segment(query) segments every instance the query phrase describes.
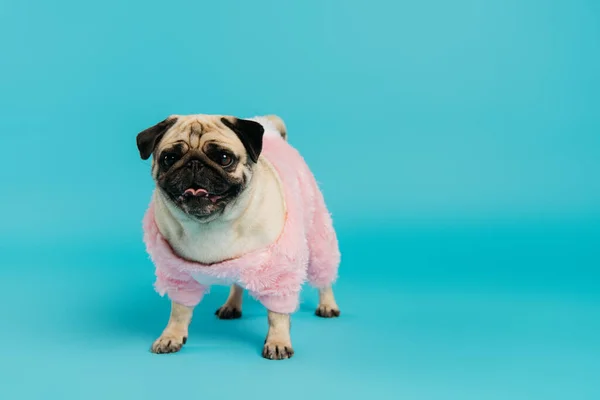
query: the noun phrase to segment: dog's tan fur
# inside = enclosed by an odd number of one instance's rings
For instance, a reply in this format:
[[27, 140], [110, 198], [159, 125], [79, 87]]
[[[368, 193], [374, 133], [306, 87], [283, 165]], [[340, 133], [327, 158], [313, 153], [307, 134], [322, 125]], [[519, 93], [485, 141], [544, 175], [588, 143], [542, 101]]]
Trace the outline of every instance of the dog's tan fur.
[[171, 315], [168, 323], [162, 334], [152, 345], [152, 351], [155, 353], [172, 353], [180, 350], [187, 340], [188, 334], [188, 328], [192, 318], [193, 308], [185, 306], [172, 302]]
[[292, 357], [294, 353], [292, 346], [290, 334], [290, 316], [287, 314], [281, 314], [269, 311], [268, 314], [269, 329], [263, 350], [263, 357], [270, 359], [286, 359]]
[[264, 117], [272, 122], [273, 123], [275, 127], [280, 133], [285, 140], [287, 140], [287, 128], [284, 122], [279, 116], [275, 115], [268, 115]]
[[[177, 143], [183, 145], [186, 150], [202, 151], [205, 145], [210, 142], [216, 143], [232, 151], [241, 160], [230, 174], [238, 178], [244, 176], [248, 179], [247, 188], [218, 215], [201, 221], [189, 216], [175, 205], [159, 188], [155, 193], [155, 217], [159, 230], [179, 255], [187, 259], [207, 264], [213, 263], [240, 256], [273, 243], [281, 233], [285, 220], [286, 208], [281, 183], [273, 166], [261, 156], [255, 164], [250, 161], [243, 145], [234, 132], [221, 122], [221, 116], [211, 115], [197, 115], [183, 116], [178, 115], [169, 117], [177, 120], [165, 134], [153, 153], [157, 154]], [[179, 351], [185, 340], [193, 309], [173, 303], [170, 320], [162, 335], [153, 343], [152, 352], [159, 353]], [[293, 353], [289, 331], [290, 316], [269, 312], [269, 330], [262, 355], [271, 359], [290, 358]], [[240, 318], [243, 289], [234, 285], [226, 302], [216, 313], [219, 318]], [[337, 309], [332, 290], [328, 289], [320, 292], [320, 302], [316, 315], [327, 317], [334, 316], [331, 311]], [[273, 122], [283, 137], [287, 137], [287, 131], [282, 118], [273, 115], [266, 117]], [[153, 159], [152, 174], [157, 179], [158, 169]]]

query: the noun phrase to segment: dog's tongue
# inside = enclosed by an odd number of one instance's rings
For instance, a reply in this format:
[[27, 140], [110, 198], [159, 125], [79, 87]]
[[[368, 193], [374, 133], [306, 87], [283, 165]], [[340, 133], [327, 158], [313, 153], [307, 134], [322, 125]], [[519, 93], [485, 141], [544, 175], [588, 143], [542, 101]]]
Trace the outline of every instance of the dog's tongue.
[[188, 188], [184, 193], [184, 195], [189, 195], [187, 194], [194, 196], [204, 197], [208, 196], [208, 192], [204, 189], [198, 189]]

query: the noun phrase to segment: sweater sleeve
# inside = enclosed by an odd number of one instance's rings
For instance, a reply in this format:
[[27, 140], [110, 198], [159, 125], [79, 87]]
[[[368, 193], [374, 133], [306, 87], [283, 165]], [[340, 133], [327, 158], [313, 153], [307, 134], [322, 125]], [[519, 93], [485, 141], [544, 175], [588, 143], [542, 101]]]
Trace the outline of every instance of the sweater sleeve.
[[156, 273], [155, 290], [162, 296], [167, 295], [170, 300], [174, 302], [185, 306], [192, 307], [196, 306], [201, 300], [206, 291], [205, 287], [197, 282], [189, 273], [179, 271], [174, 268], [170, 268], [163, 265], [161, 268], [156, 268]]

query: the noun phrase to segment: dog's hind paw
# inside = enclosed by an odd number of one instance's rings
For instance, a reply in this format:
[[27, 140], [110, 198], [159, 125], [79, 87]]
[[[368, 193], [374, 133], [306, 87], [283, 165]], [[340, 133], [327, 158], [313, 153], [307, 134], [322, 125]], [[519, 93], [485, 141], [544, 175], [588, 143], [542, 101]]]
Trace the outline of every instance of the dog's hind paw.
[[241, 310], [235, 307], [227, 305], [223, 305], [223, 306], [216, 310], [215, 315], [220, 319], [237, 319], [241, 318], [242, 314]]
[[323, 318], [330, 318], [339, 317], [341, 312], [340, 312], [339, 308], [330, 306], [328, 305], [319, 305], [315, 311], [315, 315], [316, 315]]

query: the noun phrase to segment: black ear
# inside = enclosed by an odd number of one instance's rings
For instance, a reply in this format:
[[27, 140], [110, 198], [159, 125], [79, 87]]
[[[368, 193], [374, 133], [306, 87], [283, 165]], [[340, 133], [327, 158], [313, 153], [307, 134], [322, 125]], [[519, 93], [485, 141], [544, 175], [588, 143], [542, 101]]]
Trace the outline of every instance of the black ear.
[[221, 118], [222, 123], [235, 132], [241, 141], [249, 155], [252, 161], [256, 163], [262, 150], [264, 127], [259, 123], [254, 121], [234, 118], [232, 122], [226, 118]]
[[140, 155], [143, 160], [147, 160], [151, 155], [163, 136], [176, 122], [178, 118], [167, 118], [159, 123], [141, 132], [137, 136], [137, 145]]

